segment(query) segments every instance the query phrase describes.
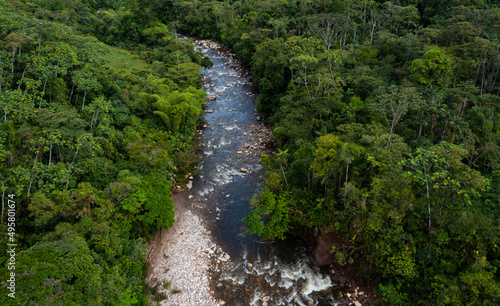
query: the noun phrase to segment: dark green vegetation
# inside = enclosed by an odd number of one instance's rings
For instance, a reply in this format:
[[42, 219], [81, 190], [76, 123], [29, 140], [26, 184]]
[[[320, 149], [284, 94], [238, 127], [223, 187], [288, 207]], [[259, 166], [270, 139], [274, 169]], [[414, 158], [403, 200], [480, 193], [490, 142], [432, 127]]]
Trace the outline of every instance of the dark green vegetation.
[[185, 33], [216, 39], [232, 48], [243, 62], [250, 67], [260, 92], [257, 108], [273, 125], [280, 152], [261, 159], [266, 170], [265, 189], [253, 202], [253, 210], [247, 220], [249, 232], [261, 234], [264, 238], [280, 238], [293, 227], [318, 228], [324, 234], [333, 233], [343, 241], [343, 247], [332, 250], [340, 264], [352, 264], [362, 269], [365, 280], [380, 279], [378, 291], [384, 301], [394, 304], [500, 304], [500, 231], [498, 219], [500, 212], [500, 11], [496, 1], [479, 0], [431, 1], [343, 1], [327, 0], [285, 1], [279, 0], [247, 1], [155, 1], [167, 25], [176, 27]]
[[17, 283], [16, 299], [8, 298], [5, 286], [1, 286], [0, 305], [147, 305], [145, 277], [147, 242], [158, 229], [171, 227], [174, 219], [171, 188], [184, 181], [195, 160], [196, 128], [206, 93], [197, 88], [201, 81], [200, 64], [211, 64], [201, 54], [195, 53], [191, 45], [179, 41], [173, 31], [163, 24], [132, 0], [120, 8], [117, 1], [32, 1], [0, 0], [0, 186], [2, 190], [2, 219], [0, 225], [0, 280], [8, 281], [7, 263], [7, 194], [15, 194], [16, 203]]

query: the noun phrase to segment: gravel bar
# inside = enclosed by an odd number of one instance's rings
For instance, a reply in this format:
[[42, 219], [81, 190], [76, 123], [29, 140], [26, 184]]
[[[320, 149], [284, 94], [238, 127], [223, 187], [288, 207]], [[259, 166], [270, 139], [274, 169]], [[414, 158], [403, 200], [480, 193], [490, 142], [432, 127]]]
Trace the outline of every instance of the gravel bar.
[[[158, 286], [158, 292], [163, 293], [168, 297], [161, 301], [158, 305], [177, 305], [182, 306], [193, 305], [224, 305], [225, 302], [216, 300], [210, 287], [210, 267], [216, 265], [214, 256], [207, 251], [216, 247], [207, 230], [198, 217], [182, 205], [176, 206], [176, 220], [173, 227], [156, 236], [151, 246], [149, 259], [152, 265], [148, 277], [148, 281], [151, 286]], [[174, 197], [174, 203], [179, 204], [186, 201], [186, 195], [180, 194]], [[163, 286], [169, 282], [170, 286]]]

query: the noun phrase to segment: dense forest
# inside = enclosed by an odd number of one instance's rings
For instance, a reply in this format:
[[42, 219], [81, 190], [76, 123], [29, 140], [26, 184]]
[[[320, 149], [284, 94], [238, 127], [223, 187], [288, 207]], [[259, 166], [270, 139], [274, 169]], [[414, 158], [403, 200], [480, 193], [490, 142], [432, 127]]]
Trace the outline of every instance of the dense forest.
[[[182, 183], [195, 161], [196, 129], [205, 95], [199, 88], [201, 67], [212, 63], [177, 38], [175, 32], [216, 40], [231, 48], [251, 71], [260, 94], [256, 107], [272, 126], [278, 152], [261, 157], [266, 174], [263, 191], [252, 200], [252, 213], [245, 219], [249, 231], [267, 239], [279, 239], [290, 229], [301, 228], [335, 236], [343, 245], [332, 249], [338, 264], [357, 267], [364, 281], [379, 280], [376, 292], [388, 304], [476, 304], [494, 305], [500, 302], [500, 137], [500, 8], [495, 0], [406, 1], [268, 0], [259, 1], [171, 0], [92, 1], [0, 0], [0, 165], [2, 196], [2, 233], [7, 233], [7, 194], [16, 195], [17, 286], [16, 303], [32, 304], [117, 305], [146, 304], [150, 289], [144, 282], [146, 243], [158, 229], [170, 227], [173, 221], [171, 187]], [[6, 267], [8, 235], [1, 235], [0, 262]], [[7, 306], [11, 301], [3, 289], [0, 301]], [[2, 268], [0, 277], [6, 281], [10, 272]]]
[[338, 237], [343, 245], [332, 250], [339, 264], [357, 266], [366, 282], [375, 279], [381, 281], [376, 291], [385, 302], [392, 304], [500, 304], [500, 230], [498, 221], [500, 200], [500, 10], [496, 1], [477, 0], [427, 1], [412, 0], [388, 1], [317, 0], [301, 1], [268, 0], [260, 1], [208, 1], [166, 1], [153, 3], [165, 24], [174, 26], [184, 33], [218, 40], [234, 50], [242, 62], [250, 68], [259, 92], [257, 108], [273, 126], [273, 133], [279, 148], [277, 153], [262, 157], [262, 164], [266, 170], [264, 190], [253, 200], [251, 213], [246, 220], [249, 232], [259, 234], [266, 239], [282, 238], [291, 228], [303, 228]]
[[[172, 226], [174, 215], [171, 194], [174, 186], [184, 183], [196, 160], [196, 128], [206, 95], [199, 87], [201, 79], [201, 65], [212, 64], [189, 44], [179, 40], [174, 31], [139, 8], [140, 3], [132, 1], [121, 7], [119, 1], [98, 2], [90, 1], [32, 1], [0, 0], [0, 180], [2, 191], [2, 208], [0, 256], [2, 285], [0, 305], [148, 305], [147, 297], [151, 291], [145, 282], [146, 248], [150, 239], [158, 230]], [[16, 243], [15, 271], [6, 269], [11, 257], [7, 243]], [[16, 298], [8, 297], [10, 272], [16, 273]], [[15, 219], [6, 214], [13, 200], [15, 204]]]

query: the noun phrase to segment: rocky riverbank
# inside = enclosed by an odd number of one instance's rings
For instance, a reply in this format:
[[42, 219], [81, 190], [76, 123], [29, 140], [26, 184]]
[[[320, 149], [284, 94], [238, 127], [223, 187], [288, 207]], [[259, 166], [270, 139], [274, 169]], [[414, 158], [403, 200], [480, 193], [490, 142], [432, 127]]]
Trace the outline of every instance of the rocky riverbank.
[[[221, 262], [220, 257], [224, 261], [228, 261], [227, 255], [220, 253], [210, 237], [210, 233], [205, 227], [199, 217], [187, 209], [188, 201], [186, 192], [175, 193], [173, 198], [176, 209], [176, 219], [173, 227], [157, 234], [150, 247], [148, 258], [151, 264], [147, 280], [151, 287], [157, 287], [157, 292], [165, 297], [158, 305], [224, 305], [224, 301], [216, 300], [213, 296], [213, 292], [210, 288], [210, 270]], [[217, 254], [219, 257], [213, 256]]]

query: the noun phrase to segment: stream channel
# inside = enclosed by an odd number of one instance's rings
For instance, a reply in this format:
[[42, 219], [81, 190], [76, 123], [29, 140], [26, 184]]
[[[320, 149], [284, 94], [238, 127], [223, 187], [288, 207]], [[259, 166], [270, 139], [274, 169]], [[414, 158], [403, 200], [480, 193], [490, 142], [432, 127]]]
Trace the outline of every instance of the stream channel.
[[257, 235], [247, 235], [245, 224], [242, 220], [249, 212], [249, 204], [253, 195], [258, 192], [263, 181], [263, 171], [259, 161], [260, 154], [273, 152], [274, 146], [263, 138], [265, 127], [258, 119], [255, 109], [256, 94], [246, 71], [231, 53], [216, 43], [209, 41], [195, 41], [195, 49], [208, 56], [214, 65], [209, 69], [204, 69], [204, 89], [212, 100], [207, 102], [204, 115], [206, 127], [200, 132], [201, 154], [198, 174], [194, 178], [190, 195], [191, 209], [200, 213], [218, 246], [230, 256], [230, 262], [213, 271], [212, 284], [216, 297], [225, 301], [227, 305], [261, 305], [267, 300], [268, 305], [335, 305], [344, 303], [333, 298], [338, 288], [331, 280], [326, 270], [319, 269], [303, 239], [290, 233], [284, 241], [262, 242]]

